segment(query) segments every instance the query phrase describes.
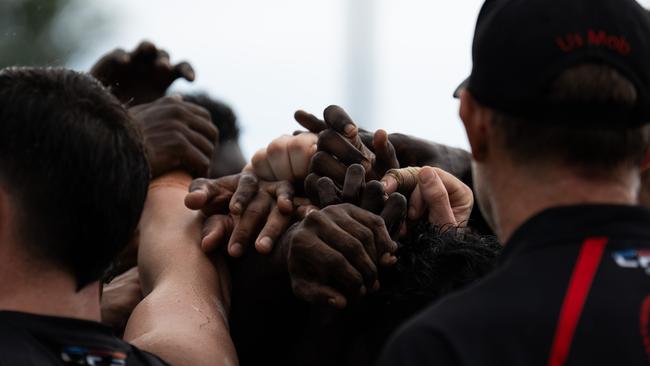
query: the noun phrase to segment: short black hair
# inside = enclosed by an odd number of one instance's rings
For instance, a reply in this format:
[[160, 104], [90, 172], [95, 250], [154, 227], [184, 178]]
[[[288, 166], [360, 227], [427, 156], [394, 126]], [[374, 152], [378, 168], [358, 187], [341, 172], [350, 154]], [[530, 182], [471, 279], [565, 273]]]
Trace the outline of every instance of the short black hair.
[[62, 268], [76, 277], [78, 289], [99, 279], [115, 257], [131, 238], [141, 215], [148, 187], [149, 171], [141, 138], [126, 110], [114, 96], [89, 75], [60, 68], [17, 68], [0, 69], [0, 183], [10, 196], [19, 214], [17, 223], [20, 243], [30, 255], [46, 263]]
[[183, 95], [183, 100], [200, 106], [208, 110], [211, 116], [212, 121], [219, 131], [219, 142], [222, 143], [228, 141], [238, 141], [240, 131], [238, 125], [236, 116], [233, 110], [229, 106], [222, 102], [214, 99], [204, 93], [193, 94]]
[[[567, 116], [558, 115], [554, 121], [524, 119], [494, 110], [493, 121], [497, 135], [502, 145], [510, 154], [514, 160], [527, 165], [550, 161], [563, 163], [575, 169], [577, 173], [586, 176], [605, 175], [620, 166], [639, 166], [645, 154], [648, 143], [648, 127], [629, 127], [618, 121], [616, 115], [607, 116], [607, 123], [592, 123], [589, 118], [566, 112]], [[632, 107], [637, 103], [638, 94], [634, 84], [622, 74], [609, 66], [601, 64], [583, 64], [565, 70], [548, 89], [549, 98], [559, 104], [568, 103], [579, 103], [583, 105], [603, 106], [612, 104]]]

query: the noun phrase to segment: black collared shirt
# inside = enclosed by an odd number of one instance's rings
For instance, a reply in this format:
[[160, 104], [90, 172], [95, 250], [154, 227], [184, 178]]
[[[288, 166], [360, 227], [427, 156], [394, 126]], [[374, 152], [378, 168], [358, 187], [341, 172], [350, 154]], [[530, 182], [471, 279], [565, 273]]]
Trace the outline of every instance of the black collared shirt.
[[166, 364], [152, 354], [142, 351], [114, 336], [111, 329], [99, 323], [77, 319], [45, 316], [16, 312], [0, 311], [0, 366], [9, 365], [24, 365], [28, 366], [47, 365], [137, 366], [141, 365], [162, 366]]
[[553, 208], [536, 215], [517, 230], [506, 245], [497, 269], [479, 282], [438, 302], [408, 322], [392, 337], [378, 365], [646, 365], [650, 364], [650, 210], [639, 207], [606, 205], [590, 205]]

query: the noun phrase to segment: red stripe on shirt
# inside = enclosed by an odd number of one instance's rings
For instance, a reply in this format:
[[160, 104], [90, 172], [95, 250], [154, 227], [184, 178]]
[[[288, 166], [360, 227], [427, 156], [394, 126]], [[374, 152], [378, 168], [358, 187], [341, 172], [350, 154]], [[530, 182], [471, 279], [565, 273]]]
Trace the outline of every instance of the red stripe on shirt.
[[648, 357], [648, 361], [650, 362], [650, 295], [648, 295], [642, 303], [640, 315], [640, 330], [642, 338], [645, 351]]
[[608, 238], [589, 238], [583, 242], [580, 252], [577, 259], [561, 309], [548, 363], [549, 366], [560, 366], [564, 365], [568, 356], [575, 331], [583, 309], [584, 305], [603, 254]]

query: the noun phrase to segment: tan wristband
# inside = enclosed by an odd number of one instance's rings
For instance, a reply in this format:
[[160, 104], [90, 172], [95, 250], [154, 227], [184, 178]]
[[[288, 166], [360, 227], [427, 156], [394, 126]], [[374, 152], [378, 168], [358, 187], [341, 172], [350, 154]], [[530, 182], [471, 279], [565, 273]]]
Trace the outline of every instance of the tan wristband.
[[415, 189], [418, 183], [418, 176], [421, 169], [420, 167], [407, 167], [405, 168], [395, 169], [391, 169], [386, 172], [386, 174], [392, 177], [397, 181], [398, 185], [397, 191], [402, 192], [406, 192], [410, 193]]

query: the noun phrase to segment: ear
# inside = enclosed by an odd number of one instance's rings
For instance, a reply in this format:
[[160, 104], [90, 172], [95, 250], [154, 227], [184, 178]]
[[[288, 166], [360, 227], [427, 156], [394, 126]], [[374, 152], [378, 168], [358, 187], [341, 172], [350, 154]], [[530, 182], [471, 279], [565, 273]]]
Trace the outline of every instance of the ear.
[[488, 151], [488, 133], [491, 116], [490, 110], [480, 105], [474, 98], [469, 91], [463, 89], [460, 93], [460, 108], [459, 113], [464, 125], [470, 145], [473, 158], [476, 162], [481, 162], [486, 159]]

